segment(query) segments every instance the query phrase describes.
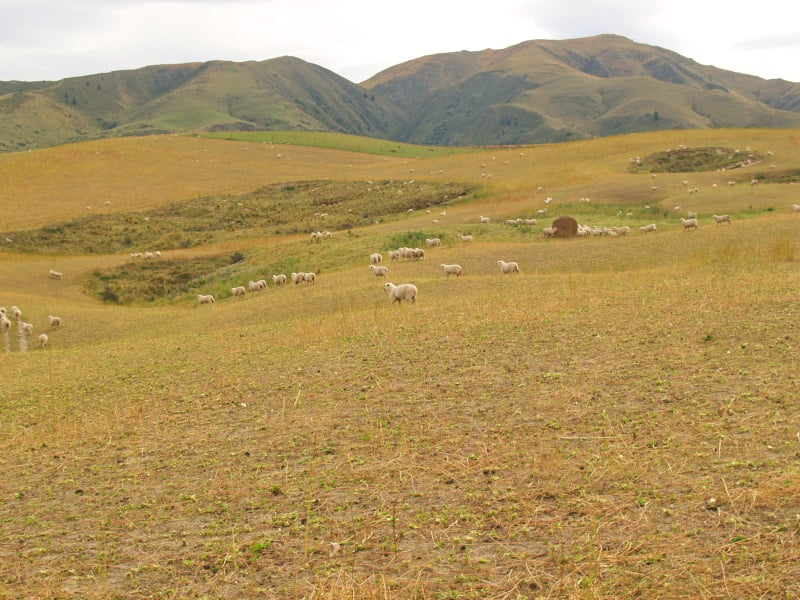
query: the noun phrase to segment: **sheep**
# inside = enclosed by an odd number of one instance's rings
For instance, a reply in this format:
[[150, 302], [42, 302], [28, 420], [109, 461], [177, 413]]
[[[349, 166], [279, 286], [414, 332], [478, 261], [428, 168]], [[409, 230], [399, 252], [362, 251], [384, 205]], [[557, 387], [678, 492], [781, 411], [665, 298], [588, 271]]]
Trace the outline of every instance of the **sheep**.
[[11, 315], [15, 320], [19, 321], [22, 317], [22, 313], [20, 309], [16, 306], [12, 306], [11, 309]]
[[792, 204], [791, 208], [792, 210], [792, 212], [800, 212], [800, 204]]
[[410, 255], [413, 261], [414, 260], [424, 260], [425, 258], [425, 252], [423, 249], [417, 248], [413, 248], [415, 249], [411, 249], [411, 251]]
[[399, 260], [400, 256], [400, 251], [398, 250], [393, 250], [388, 252], [390, 260], [395, 261]]
[[199, 304], [211, 304], [215, 303], [215, 299], [213, 295], [209, 294], [207, 295], [197, 294], [196, 296], [198, 300]]
[[415, 303], [418, 291], [416, 286], [414, 284], [408, 283], [396, 285], [388, 281], [384, 286], [385, 289], [392, 301], [401, 304], [404, 300], [413, 304]]
[[428, 247], [437, 247], [441, 246], [441, 239], [437, 237], [438, 238], [427, 238], [426, 237], [425, 242]]
[[274, 274], [273, 276], [272, 274], [272, 279], [273, 283], [277, 286], [285, 286], [287, 282], [287, 278], [285, 274]]
[[290, 275], [291, 280], [296, 286], [300, 283], [305, 282], [305, 273], [301, 272], [297, 273], [293, 271]]
[[628, 226], [622, 226], [614, 228], [617, 236], [626, 236], [630, 231], [630, 227]]
[[231, 294], [236, 297], [244, 298], [246, 294], [246, 290], [244, 286], [239, 286], [231, 288]]
[[10, 329], [11, 325], [11, 321], [4, 315], [0, 315], [0, 330], [5, 331], [11, 330]]
[[50, 328], [55, 329], [59, 329], [62, 323], [62, 319], [61, 318], [57, 316], [49, 315], [48, 317], [48, 321]]
[[458, 236], [460, 241], [463, 242], [472, 242], [473, 240], [473, 236], [467, 234], [463, 235], [459, 233]]
[[491, 222], [491, 218], [486, 216], [480, 216], [480, 223], [485, 224], [486, 224]]
[[387, 276], [388, 272], [388, 267], [384, 266], [377, 266], [372, 264], [368, 267], [376, 277], [383, 277]]
[[48, 275], [50, 278], [62, 280], [62, 272], [59, 272], [52, 269], [49, 270], [49, 275]]
[[502, 260], [498, 260], [497, 263], [502, 273], [506, 274], [511, 273], [521, 273], [518, 263], [514, 261], [507, 262]]
[[45, 333], [41, 333], [38, 337], [40, 348], [44, 348], [43, 349], [47, 347], [49, 342], [49, 338], [47, 334]]
[[440, 264], [440, 268], [443, 270], [447, 277], [451, 275], [455, 275], [459, 278], [462, 273], [462, 267], [457, 264], [446, 264], [442, 263], [444, 264]]
[[33, 332], [34, 326], [30, 323], [22, 322], [20, 328], [21, 332], [26, 335], [31, 335]]
[[370, 256], [370, 265], [375, 265], [381, 262], [382, 262], [383, 258], [381, 254], [379, 253], [372, 253]]
[[305, 283], [309, 283], [313, 285], [315, 284], [316, 274], [312, 272], [306, 272], [308, 273], [304, 273], [304, 279]]
[[641, 232], [645, 233], [657, 231], [657, 227], [655, 223], [650, 223], [650, 224], [643, 226], [639, 228]]
[[687, 211], [687, 218], [690, 219], [697, 219], [698, 217], [697, 213], [692, 211]]
[[267, 286], [267, 281], [262, 279], [257, 281], [252, 281], [252, 280], [248, 282], [248, 287], [250, 291], [261, 291], [266, 290]]
[[542, 230], [542, 233], [545, 238], [551, 238], [555, 237], [556, 231], [556, 229], [552, 227], [547, 227]]
[[726, 222], [731, 225], [731, 220], [729, 215], [725, 214], [726, 215], [712, 215], [713, 220], [718, 224]]
[[682, 224], [685, 232], [691, 229], [698, 229], [698, 220], [695, 218], [685, 219], [681, 218], [680, 220]]

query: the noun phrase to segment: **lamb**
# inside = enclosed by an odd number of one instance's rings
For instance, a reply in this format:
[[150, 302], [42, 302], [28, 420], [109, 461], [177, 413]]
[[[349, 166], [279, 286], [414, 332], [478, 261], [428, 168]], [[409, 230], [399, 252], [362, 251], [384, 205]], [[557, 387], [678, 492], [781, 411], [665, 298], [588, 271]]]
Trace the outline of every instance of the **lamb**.
[[408, 283], [396, 285], [388, 281], [384, 286], [385, 289], [392, 301], [401, 304], [404, 300], [413, 304], [415, 303], [418, 291], [416, 286], [414, 284]]
[[55, 329], [61, 328], [60, 327], [62, 323], [62, 319], [61, 318], [57, 316], [49, 315], [48, 320], [50, 328]]
[[551, 227], [546, 227], [548, 228], [543, 228], [542, 233], [545, 238], [554, 238], [557, 230], [555, 228]]
[[698, 222], [697, 218], [684, 219], [682, 217], [680, 220], [682, 224], [685, 232], [691, 229], [698, 229]]
[[441, 246], [441, 239], [437, 237], [438, 238], [426, 238], [425, 241], [427, 246], [430, 247], [437, 247]]
[[713, 220], [718, 224], [726, 222], [731, 225], [731, 220], [729, 215], [725, 214], [726, 215], [712, 215]]
[[473, 241], [473, 236], [471, 235], [463, 235], [459, 233], [458, 236], [460, 241], [463, 242], [469, 242]]
[[484, 224], [489, 223], [491, 222], [491, 218], [486, 216], [480, 216], [480, 223]]
[[446, 264], [442, 263], [444, 264], [440, 264], [440, 268], [443, 270], [447, 277], [451, 275], [455, 275], [459, 278], [462, 273], [462, 267], [457, 264]]
[[650, 223], [650, 224], [643, 226], [639, 228], [641, 232], [645, 233], [657, 231], [657, 227], [655, 223]]
[[236, 297], [244, 298], [246, 294], [246, 290], [244, 286], [239, 286], [231, 288], [231, 294]]
[[381, 262], [383, 258], [381, 254], [379, 253], [372, 253], [370, 256], [370, 265], [375, 265]]
[[508, 262], [502, 260], [498, 260], [497, 263], [499, 265], [501, 272], [506, 274], [515, 272], [521, 274], [521, 272], [517, 262], [514, 261]]
[[62, 272], [59, 272], [52, 269], [49, 270], [49, 275], [48, 275], [50, 278], [62, 280]]
[[383, 277], [387, 276], [388, 272], [388, 267], [384, 266], [378, 266], [370, 264], [369, 267], [373, 274], [377, 277]]
[[197, 294], [196, 296], [198, 300], [199, 304], [210, 304], [215, 303], [215, 299], [213, 295], [210, 294], [208, 295]]
[[38, 336], [38, 338], [39, 344], [41, 348], [46, 348], [49, 342], [49, 338], [47, 334], [43, 333]]
[[287, 278], [285, 274], [276, 274], [272, 276], [273, 283], [277, 286], [285, 286], [287, 282]]

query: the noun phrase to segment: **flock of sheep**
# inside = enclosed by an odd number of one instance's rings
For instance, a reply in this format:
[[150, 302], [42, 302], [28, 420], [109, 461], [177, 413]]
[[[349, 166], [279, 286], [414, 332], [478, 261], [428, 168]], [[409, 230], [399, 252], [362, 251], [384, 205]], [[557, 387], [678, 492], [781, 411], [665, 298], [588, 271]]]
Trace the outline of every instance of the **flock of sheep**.
[[[26, 322], [22, 319], [22, 312], [20, 308], [16, 306], [12, 306], [9, 312], [4, 305], [0, 309], [0, 337], [2, 335], [4, 351], [11, 352], [11, 339], [10, 334], [12, 327], [12, 319], [16, 322], [17, 336], [19, 348], [21, 352], [27, 351], [29, 346], [29, 337], [33, 335], [34, 329], [33, 324]], [[51, 315], [48, 317], [49, 327], [52, 331], [61, 327], [61, 318], [57, 316]], [[42, 332], [37, 337], [40, 348], [46, 348], [49, 343], [49, 337], [47, 333]]]

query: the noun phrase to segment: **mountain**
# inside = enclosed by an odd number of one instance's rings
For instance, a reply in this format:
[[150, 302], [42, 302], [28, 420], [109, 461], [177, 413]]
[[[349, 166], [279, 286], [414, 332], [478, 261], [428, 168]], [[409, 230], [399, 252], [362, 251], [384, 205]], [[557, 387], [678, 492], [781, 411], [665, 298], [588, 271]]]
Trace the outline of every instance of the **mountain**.
[[649, 130], [718, 127], [800, 127], [800, 84], [781, 80], [769, 80], [706, 66], [668, 50], [638, 43], [614, 34], [560, 41], [546, 40], [527, 41], [501, 50], [445, 53], [418, 58], [384, 70], [358, 85], [328, 70], [293, 57], [239, 63], [222, 61], [145, 67], [141, 69], [70, 78], [55, 82], [0, 82], [0, 151], [14, 151], [97, 137], [218, 130], [316, 130], [340, 132], [429, 145], [484, 145], [542, 143]]

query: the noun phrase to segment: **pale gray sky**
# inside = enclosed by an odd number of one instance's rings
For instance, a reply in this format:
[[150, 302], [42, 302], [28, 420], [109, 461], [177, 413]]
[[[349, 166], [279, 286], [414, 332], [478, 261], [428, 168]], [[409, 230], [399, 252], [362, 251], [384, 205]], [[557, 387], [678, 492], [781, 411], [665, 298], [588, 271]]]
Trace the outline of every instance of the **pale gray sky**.
[[290, 55], [321, 66], [357, 83], [392, 65], [430, 54], [468, 50], [499, 49], [534, 39], [566, 39], [606, 33], [620, 34], [637, 42], [667, 48], [703, 64], [762, 77], [800, 81], [800, 3], [795, 0], [771, 0], [766, 5], [750, 0], [447, 0], [406, 0], [391, 2], [371, 0], [0, 0], [0, 80], [32, 81], [86, 75], [159, 64], [229, 60], [234, 61], [261, 60]]

